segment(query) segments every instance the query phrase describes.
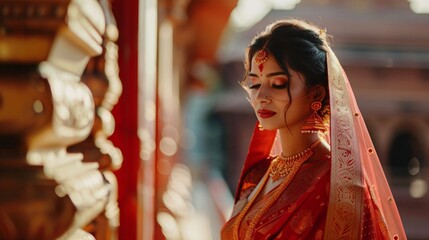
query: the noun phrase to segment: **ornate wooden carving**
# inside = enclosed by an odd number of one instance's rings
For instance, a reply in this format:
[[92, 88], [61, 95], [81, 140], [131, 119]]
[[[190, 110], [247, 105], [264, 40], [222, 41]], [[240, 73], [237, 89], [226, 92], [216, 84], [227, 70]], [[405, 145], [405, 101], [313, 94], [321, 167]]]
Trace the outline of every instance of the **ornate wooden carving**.
[[119, 78], [118, 57], [118, 48], [115, 43], [118, 38], [118, 31], [114, 17], [110, 9], [110, 3], [106, 0], [99, 0], [100, 4], [106, 18], [106, 31], [103, 37], [103, 53], [99, 56], [92, 58], [89, 62], [82, 77], [82, 81], [87, 85], [91, 92], [94, 99], [94, 105], [95, 117], [93, 126], [90, 134], [84, 141], [71, 146], [68, 148], [70, 152], [80, 152], [84, 154], [83, 162], [98, 163], [99, 169], [111, 188], [111, 192], [105, 210], [84, 228], [98, 239], [117, 239], [117, 228], [119, 225], [119, 209], [117, 201], [117, 185], [116, 178], [112, 172], [120, 167], [122, 163], [122, 155], [120, 150], [114, 146], [108, 138], [112, 135], [115, 127], [115, 122], [111, 111], [113, 107], [117, 102], [122, 90], [122, 85]]
[[[0, 239], [70, 239], [95, 238], [90, 233], [96, 232], [89, 228], [94, 220], [103, 212], [107, 217], [108, 226], [117, 226], [118, 212], [116, 201], [116, 179], [110, 171], [119, 167], [122, 160], [120, 152], [107, 140], [115, 126], [103, 123], [114, 120], [110, 112], [121, 92], [110, 90], [114, 84], [109, 84], [104, 100], [99, 107], [95, 108], [97, 101], [91, 93], [90, 88], [81, 81], [81, 77], [91, 57], [102, 54], [104, 49], [112, 48], [108, 41], [103, 41], [106, 31], [106, 24], [112, 16], [106, 16], [101, 4], [94, 0], [51, 0], [47, 1], [35, 0], [0, 0]], [[110, 156], [110, 164], [105, 165], [98, 161], [87, 161], [86, 152], [68, 151], [67, 147], [85, 140], [89, 136], [93, 136], [102, 153]], [[99, 117], [103, 130], [96, 128]], [[116, 55], [106, 50], [104, 54]]]

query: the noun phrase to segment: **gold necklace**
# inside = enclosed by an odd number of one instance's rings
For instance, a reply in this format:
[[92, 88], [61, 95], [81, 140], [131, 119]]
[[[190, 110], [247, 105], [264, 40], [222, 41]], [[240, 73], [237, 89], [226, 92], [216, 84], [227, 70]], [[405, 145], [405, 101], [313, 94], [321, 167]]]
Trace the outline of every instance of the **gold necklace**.
[[271, 165], [270, 172], [269, 174], [273, 181], [277, 181], [279, 179], [288, 175], [292, 172], [294, 172], [301, 166], [298, 163], [300, 159], [308, 159], [313, 153], [313, 149], [321, 143], [320, 139], [316, 140], [311, 146], [300, 153], [293, 155], [294, 156], [285, 157], [282, 155], [280, 155], [272, 161]]
[[[281, 194], [286, 188], [292, 180], [300, 167], [305, 161], [311, 157], [313, 153], [312, 149], [313, 149], [320, 143], [320, 139], [319, 139], [308, 148], [301, 153], [290, 157], [285, 157], [290, 160], [293, 159], [294, 161], [292, 164], [293, 166], [289, 168], [288, 173], [284, 175], [286, 177], [279, 187], [274, 190], [273, 197], [268, 200], [264, 206], [254, 218], [250, 221], [248, 226], [248, 230], [245, 235], [245, 239], [250, 239], [254, 232], [257, 224], [262, 217], [266, 212], [274, 203], [279, 198]], [[233, 240], [239, 240], [239, 228], [245, 216], [268, 180], [268, 174], [274, 179], [271, 175], [273, 167], [274, 161], [279, 161], [280, 155], [271, 162], [269, 169], [261, 180], [262, 182], [261, 186], [257, 189], [254, 195], [244, 207], [238, 215], [233, 228]], [[279, 174], [283, 174], [282, 170]], [[301, 157], [294, 157], [298, 155]], [[274, 164], [276, 165], [280, 163]]]

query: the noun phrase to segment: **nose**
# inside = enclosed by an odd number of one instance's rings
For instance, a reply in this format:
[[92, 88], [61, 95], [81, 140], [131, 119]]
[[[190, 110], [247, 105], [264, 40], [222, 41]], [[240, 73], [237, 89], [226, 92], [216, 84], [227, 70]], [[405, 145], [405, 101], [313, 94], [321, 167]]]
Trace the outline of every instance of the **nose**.
[[261, 103], [269, 103], [271, 102], [271, 98], [269, 94], [269, 88], [263, 84], [262, 84], [259, 89], [257, 93], [256, 98], [257, 102]]

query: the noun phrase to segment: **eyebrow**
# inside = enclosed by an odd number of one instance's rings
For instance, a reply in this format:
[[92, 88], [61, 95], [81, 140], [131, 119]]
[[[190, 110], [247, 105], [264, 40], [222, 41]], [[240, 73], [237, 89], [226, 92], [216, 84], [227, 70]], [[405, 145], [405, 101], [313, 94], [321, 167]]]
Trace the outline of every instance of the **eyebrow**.
[[[287, 75], [285, 72], [271, 72], [273, 73], [269, 73], [265, 76], [268, 77], [272, 77], [282, 75], [288, 76]], [[255, 77], [259, 77], [257, 74], [253, 73], [249, 73], [249, 76]]]
[[288, 75], [284, 72], [272, 72], [274, 73], [269, 73], [265, 76], [267, 77], [271, 77], [281, 75], [285, 75], [286, 76]]

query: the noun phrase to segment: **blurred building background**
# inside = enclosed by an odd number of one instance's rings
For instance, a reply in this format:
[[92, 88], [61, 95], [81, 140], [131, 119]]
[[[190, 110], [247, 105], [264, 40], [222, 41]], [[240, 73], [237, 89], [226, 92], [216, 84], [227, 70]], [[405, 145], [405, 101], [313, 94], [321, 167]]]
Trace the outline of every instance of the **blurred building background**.
[[[92, 211], [92, 215], [75, 227], [91, 234], [99, 239], [185, 239], [219, 239], [220, 228], [229, 216], [233, 202], [232, 198], [256, 118], [238, 83], [243, 75], [243, 54], [252, 37], [270, 23], [280, 18], [295, 17], [307, 20], [326, 28], [328, 33], [333, 36], [332, 45], [350, 80], [398, 206], [409, 240], [429, 239], [429, 196], [428, 192], [429, 168], [429, 2], [425, 0], [361, 0], [349, 1], [327, 0], [115, 0], [87, 1], [100, 4], [106, 24], [97, 30], [103, 42], [116, 43], [117, 59], [105, 51], [89, 51], [80, 40], [73, 40], [73, 44], [86, 51], [85, 64], [75, 59], [71, 45], [62, 45], [70, 54], [58, 53], [69, 62], [68, 69], [92, 91], [94, 105], [97, 111], [92, 130], [88, 128], [86, 140], [82, 137], [63, 142], [62, 147], [71, 153], [83, 153], [83, 162], [97, 162], [102, 176], [109, 180], [100, 184], [109, 186], [105, 197], [119, 206], [119, 228], [113, 218], [95, 217], [102, 210]], [[30, 104], [37, 116], [43, 116], [39, 102], [23, 101], [28, 93], [17, 89], [28, 82], [28, 90], [34, 87], [34, 75], [46, 59], [56, 63], [48, 57], [49, 45], [40, 45], [42, 36], [71, 38], [66, 29], [75, 27], [67, 16], [101, 19], [102, 14], [84, 7], [84, 2], [76, 0], [50, 2], [51, 9], [37, 0], [16, 1], [0, 0], [0, 123], [10, 123], [8, 113], [16, 106]], [[10, 206], [17, 208], [27, 200], [11, 206], [10, 194], [16, 190], [10, 183], [36, 174], [47, 175], [39, 167], [46, 167], [44, 162], [33, 163], [26, 153], [28, 149], [19, 145], [27, 130], [13, 131], [5, 125], [0, 130], [0, 189], [0, 231], [12, 233], [14, 222], [4, 216]], [[98, 149], [99, 137], [114, 144], [109, 149], [119, 149], [121, 153], [116, 151], [94, 155], [92, 150]], [[120, 71], [106, 73], [104, 61], [96, 56], [107, 56], [118, 64]], [[31, 207], [21, 212], [21, 218], [30, 221], [40, 203], [30, 202]], [[102, 101], [108, 88], [119, 100]], [[31, 51], [11, 47], [18, 40]], [[121, 79], [122, 86], [112, 83], [106, 85], [106, 79]], [[99, 26], [101, 22], [82, 21], [84, 26]], [[63, 199], [60, 192], [51, 192], [51, 199]], [[78, 6], [80, 15], [68, 8], [68, 4]], [[110, 119], [109, 129], [103, 129], [103, 119]], [[49, 10], [57, 20], [43, 18]], [[51, 191], [59, 183], [60, 175], [53, 180]], [[18, 122], [27, 116], [13, 115]], [[91, 111], [83, 113], [75, 118], [91, 115]], [[61, 221], [63, 231], [67, 230], [67, 224]], [[26, 42], [26, 36], [34, 40]], [[26, 126], [32, 126], [27, 118]]]

